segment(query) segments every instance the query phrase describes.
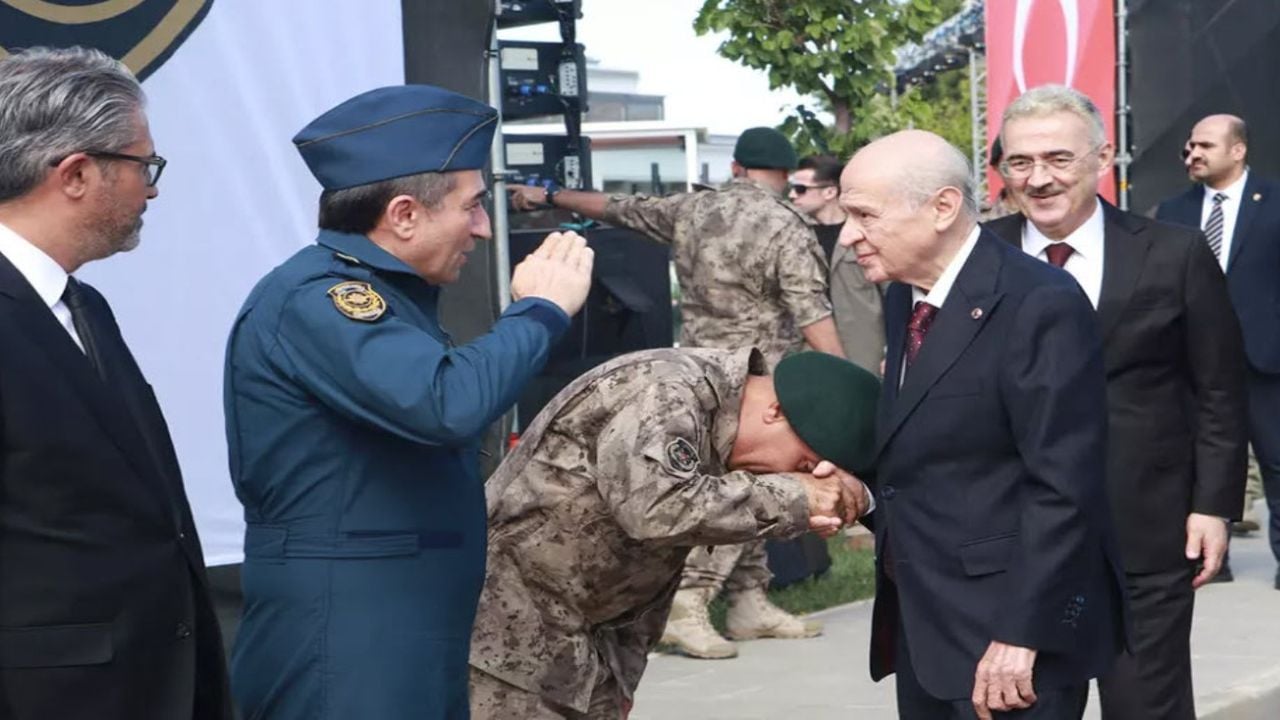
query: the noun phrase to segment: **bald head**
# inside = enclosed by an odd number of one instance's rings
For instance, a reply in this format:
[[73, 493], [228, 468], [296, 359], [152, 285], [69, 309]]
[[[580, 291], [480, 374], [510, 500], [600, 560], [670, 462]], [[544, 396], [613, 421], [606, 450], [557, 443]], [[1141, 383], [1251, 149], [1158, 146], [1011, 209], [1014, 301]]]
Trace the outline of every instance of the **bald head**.
[[1228, 114], [1214, 114], [1201, 119], [1193, 128], [1184, 150], [1186, 170], [1193, 181], [1202, 183], [1214, 189], [1224, 189], [1237, 180], [1244, 172], [1247, 153], [1247, 126], [1242, 118]]
[[953, 187], [962, 194], [963, 210], [971, 217], [977, 217], [978, 211], [969, 161], [958, 149], [936, 134], [920, 130], [905, 130], [888, 135], [869, 144], [857, 152], [846, 168], [845, 175], [852, 171], [860, 175], [875, 175], [908, 198], [915, 208], [942, 188]]
[[934, 133], [915, 130], [895, 133], [869, 144], [855, 154], [841, 175], [841, 206], [848, 214], [839, 242], [855, 252], [866, 277], [873, 282], [896, 280], [929, 289], [965, 241], [976, 222], [977, 211], [969, 165], [964, 155]]

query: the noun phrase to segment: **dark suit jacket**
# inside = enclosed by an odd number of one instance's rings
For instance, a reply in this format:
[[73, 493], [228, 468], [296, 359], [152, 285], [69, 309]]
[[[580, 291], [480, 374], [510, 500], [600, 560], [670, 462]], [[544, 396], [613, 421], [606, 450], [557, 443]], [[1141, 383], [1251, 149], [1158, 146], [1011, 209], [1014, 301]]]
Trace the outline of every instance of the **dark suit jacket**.
[[[880, 562], [873, 624], [872, 675], [876, 680], [893, 670], [897, 618], [900, 613], [914, 670], [926, 691], [942, 700], [969, 698], [976, 665], [992, 640], [1038, 649], [1034, 683], [1041, 691], [1078, 683], [1102, 673], [1122, 649], [1125, 635], [1123, 590], [1104, 488], [1105, 392], [1100, 343], [1088, 300], [1066, 273], [1033, 259], [984, 232], [956, 280], [900, 390], [895, 382], [885, 381], [878, 424], [876, 547], [887, 549]], [[899, 378], [911, 301], [911, 288], [894, 283], [886, 293], [887, 378]], [[885, 554], [896, 582], [885, 582]]]
[[[1190, 511], [1236, 519], [1242, 511], [1246, 456], [1244, 361], [1240, 331], [1228, 298], [1223, 276], [1202, 234], [1121, 211], [1104, 203], [1105, 229], [1102, 288], [1097, 315], [1104, 343], [1109, 417], [1108, 487], [1126, 571], [1137, 573], [1170, 570], [1185, 562], [1185, 520]], [[990, 222], [986, 227], [1020, 249], [1024, 216], [1015, 215]]]
[[[1270, 374], [1280, 373], [1280, 185], [1249, 172], [1237, 217], [1227, 265], [1227, 287], [1242, 329], [1248, 362], [1257, 371]], [[1200, 229], [1204, 187], [1196, 184], [1182, 194], [1161, 203], [1157, 210], [1157, 219]]]
[[105, 383], [23, 276], [0, 254], [0, 538], [0, 716], [6, 720], [176, 720], [230, 717], [220, 638], [205, 587], [203, 561], [168, 432], [156, 400], [125, 345], [104, 298], [85, 285], [107, 379]]

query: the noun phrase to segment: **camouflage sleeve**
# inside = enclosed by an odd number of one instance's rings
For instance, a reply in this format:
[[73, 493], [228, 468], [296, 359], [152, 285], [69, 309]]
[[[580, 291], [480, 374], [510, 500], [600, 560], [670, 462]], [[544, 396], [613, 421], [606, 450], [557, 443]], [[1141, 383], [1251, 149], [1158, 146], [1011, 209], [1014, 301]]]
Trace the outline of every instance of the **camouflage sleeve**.
[[778, 252], [776, 269], [783, 303], [793, 318], [797, 327], [803, 328], [832, 314], [832, 307], [827, 293], [828, 285], [828, 264], [811, 228], [798, 226], [785, 230], [777, 239]]
[[696, 197], [696, 193], [681, 193], [659, 198], [645, 195], [612, 195], [606, 204], [604, 219], [611, 224], [631, 229], [645, 234], [657, 241], [667, 244], [674, 243], [678, 223], [692, 199]]
[[710, 429], [707, 414], [692, 387], [670, 381], [653, 384], [613, 416], [600, 435], [596, 450], [598, 489], [619, 524], [631, 538], [671, 545], [707, 545], [736, 543], [759, 537], [794, 536], [808, 529], [807, 500], [801, 483], [785, 475], [753, 475], [742, 471], [716, 476], [701, 472], [706, 463], [698, 454]]

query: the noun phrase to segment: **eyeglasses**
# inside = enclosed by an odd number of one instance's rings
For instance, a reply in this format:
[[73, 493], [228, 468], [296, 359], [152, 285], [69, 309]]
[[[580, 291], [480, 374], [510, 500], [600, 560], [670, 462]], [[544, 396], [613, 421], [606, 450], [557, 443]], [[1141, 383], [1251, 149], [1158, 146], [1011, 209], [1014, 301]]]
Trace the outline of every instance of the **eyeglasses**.
[[820, 189], [834, 187], [834, 184], [814, 185], [808, 185], [797, 183], [792, 183], [790, 186], [792, 192], [794, 192], [797, 196], [801, 196], [811, 189]]
[[1082, 160], [1100, 151], [1105, 144], [1100, 144], [1084, 154], [1077, 156], [1068, 152], [1056, 153], [1042, 160], [1038, 160], [1026, 157], [1017, 157], [1005, 160], [999, 164], [1000, 172], [1008, 177], [1022, 179], [1030, 176], [1036, 167], [1043, 165], [1049, 172], [1058, 173], [1063, 173], [1072, 169]]
[[[150, 187], [155, 187], [167, 163], [165, 159], [157, 155], [145, 156], [139, 156], [127, 154], [102, 151], [83, 151], [86, 156], [110, 160], [123, 160], [141, 164], [144, 170], [146, 185]], [[56, 167], [67, 158], [63, 156], [49, 164]]]

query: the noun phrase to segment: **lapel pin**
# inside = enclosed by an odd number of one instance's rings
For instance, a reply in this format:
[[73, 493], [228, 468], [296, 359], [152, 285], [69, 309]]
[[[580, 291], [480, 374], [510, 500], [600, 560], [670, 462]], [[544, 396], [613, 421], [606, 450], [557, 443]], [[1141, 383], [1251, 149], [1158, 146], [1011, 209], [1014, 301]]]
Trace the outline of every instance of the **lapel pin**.
[[1256, 192], [1252, 197], [1252, 199], [1256, 202], [1261, 201], [1262, 199], [1262, 194]]
[[982, 308], [974, 308], [971, 312], [971, 319], [977, 320], [981, 318], [983, 314]]

